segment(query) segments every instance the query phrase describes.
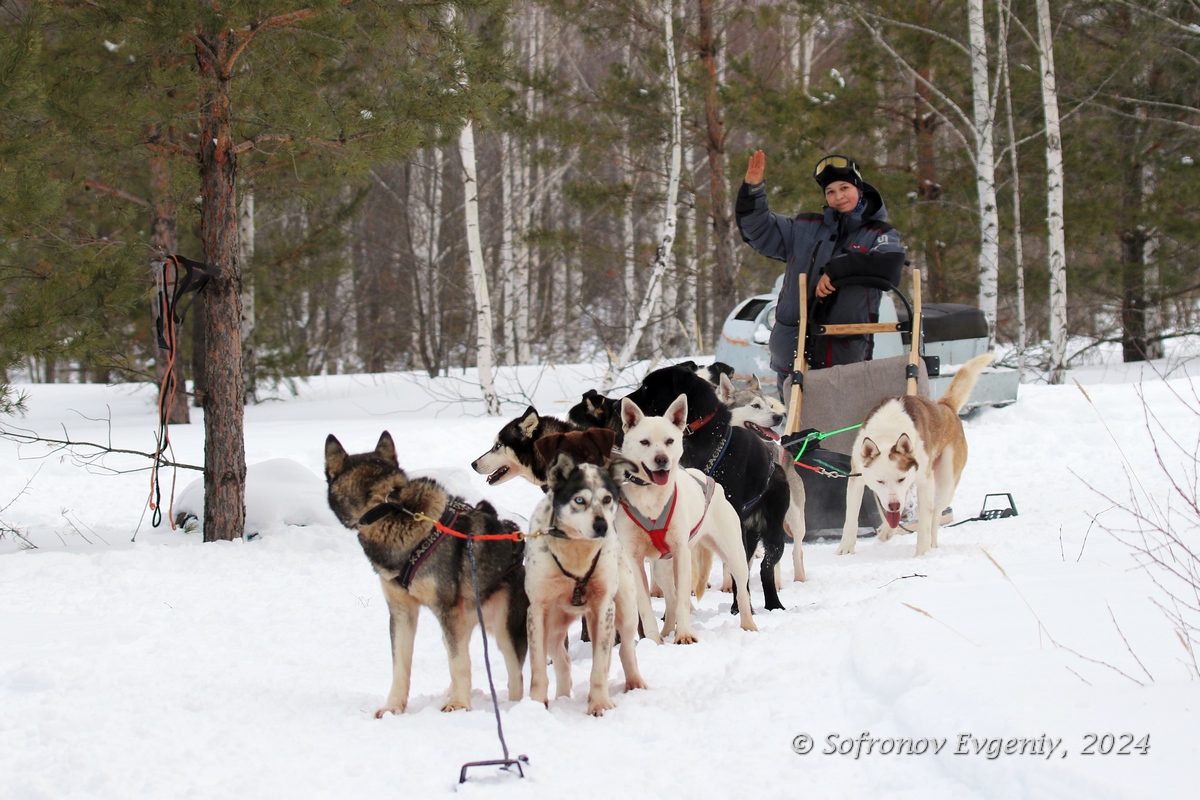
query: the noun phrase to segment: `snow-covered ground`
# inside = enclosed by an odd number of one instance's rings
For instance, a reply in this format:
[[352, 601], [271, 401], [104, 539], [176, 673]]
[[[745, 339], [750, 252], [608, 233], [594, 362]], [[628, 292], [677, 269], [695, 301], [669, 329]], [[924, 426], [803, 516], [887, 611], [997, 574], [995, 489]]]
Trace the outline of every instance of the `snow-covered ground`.
[[[623, 694], [618, 660], [610, 677], [617, 708], [598, 720], [585, 715], [590, 645], [572, 643], [575, 696], [550, 705], [508, 701], [501, 659], [495, 658], [502, 721], [511, 753], [528, 755], [527, 779], [484, 768], [458, 787], [461, 764], [500, 756], [478, 633], [473, 642], [473, 712], [440, 713], [448, 678], [446, 655], [432, 615], [421, 616], [408, 713], [374, 720], [390, 682], [387, 614], [376, 579], [351, 532], [341, 527], [324, 505], [323, 441], [331, 431], [354, 453], [372, 448], [382, 429], [392, 432], [409, 473], [434, 475], [469, 498], [487, 497], [509, 515], [528, 516], [541, 492], [518, 481], [491, 488], [468, 465], [489, 446], [501, 422], [484, 416], [469, 374], [434, 381], [415, 375], [323, 376], [246, 410], [250, 542], [201, 544], [198, 533], [149, 526], [147, 477], [137, 456], [111, 456], [86, 468], [61, 451], [0, 443], [0, 798], [438, 797], [454, 792], [495, 797], [1193, 798], [1200, 775], [1200, 685], [1193, 657], [1159, 605], [1171, 601], [1110, 528], [1130, 527], [1117, 505], [1147, 507], [1139, 483], [1194, 545], [1200, 533], [1180, 512], [1152, 446], [1156, 438], [1171, 475], [1194, 488], [1200, 360], [1142, 369], [1111, 363], [1074, 370], [1096, 407], [1074, 386], [1025, 385], [1015, 406], [978, 411], [965, 422], [972, 456], [953, 504], [959, 519], [974, 515], [988, 492], [1012, 492], [1021, 515], [942, 530], [940, 549], [917, 560], [911, 535], [885, 543], [862, 539], [854, 556], [836, 557], [834, 543], [806, 544], [809, 582], [795, 584], [785, 555], [784, 611], [764, 612], [753, 580], [759, 633], [742, 632], [728, 611], [730, 596], [710, 590], [694, 614], [699, 643], [688, 648], [640, 642], [637, 653], [650, 690]], [[153, 449], [152, 386], [32, 385], [25, 418], [0, 420], [5, 426], [144, 451]], [[533, 402], [543, 413], [560, 415], [599, 379], [597, 367], [520, 368], [500, 375], [509, 417]], [[177, 459], [194, 465], [202, 461], [202, 423], [193, 409], [193, 423], [170, 430]], [[195, 472], [179, 471], [176, 508], [196, 504]], [[792, 752], [800, 735], [811, 737], [811, 753]]]

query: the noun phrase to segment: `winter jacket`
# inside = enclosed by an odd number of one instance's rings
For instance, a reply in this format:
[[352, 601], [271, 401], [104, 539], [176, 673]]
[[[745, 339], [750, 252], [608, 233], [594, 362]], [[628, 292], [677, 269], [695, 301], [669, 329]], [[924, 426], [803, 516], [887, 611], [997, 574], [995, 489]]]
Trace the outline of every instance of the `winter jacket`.
[[[828, 274], [831, 280], [853, 275], [882, 277], [895, 286], [900, 280], [905, 252], [898, 233], [886, 222], [887, 212], [878, 190], [866, 183], [861, 187], [866, 200], [863, 211], [842, 214], [826, 206], [823, 214], [803, 213], [793, 218], [769, 211], [765, 184], [742, 184], [736, 203], [737, 222], [743, 240], [762, 255], [787, 263], [776, 311], [776, 319], [770, 340], [771, 367], [782, 374], [792, 372], [798, 339], [800, 305], [798, 277], [803, 270], [808, 276], [808, 304], [816, 300], [815, 289], [821, 274]], [[881, 293], [878, 289], [846, 285], [816, 303], [809, 318], [815, 323], [832, 324], [877, 322]], [[870, 337], [819, 337], [808, 350], [810, 366], [828, 366], [870, 359]]]

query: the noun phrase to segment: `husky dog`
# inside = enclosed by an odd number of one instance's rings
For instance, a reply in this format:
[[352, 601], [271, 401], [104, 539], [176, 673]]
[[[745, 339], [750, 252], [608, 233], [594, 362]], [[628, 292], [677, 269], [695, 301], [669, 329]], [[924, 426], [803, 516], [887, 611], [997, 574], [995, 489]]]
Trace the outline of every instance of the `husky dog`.
[[[616, 627], [621, 633], [620, 655], [625, 674], [625, 691], [647, 688], [637, 668], [636, 645], [638, 638], [638, 582], [630, 558], [615, 533], [614, 522], [620, 493], [607, 468], [590, 463], [578, 463], [567, 453], [559, 453], [547, 472], [549, 491], [531, 515], [532, 542], [526, 548], [525, 588], [530, 601], [527, 624], [531, 670], [530, 698], [549, 706], [546, 654], [550, 654], [555, 668], [557, 698], [571, 696], [570, 658], [566, 648], [567, 629], [574, 618], [585, 617], [591, 636], [593, 661], [588, 698], [588, 713], [597, 717], [613, 707], [607, 684]], [[647, 599], [644, 609], [648, 630], [654, 630], [657, 624]]]
[[[791, 502], [783, 522], [784, 530], [793, 540], [794, 581], [801, 582], [806, 580], [802, 545], [806, 533], [805, 512], [805, 492], [803, 482], [784, 450], [779, 444], [780, 436], [773, 429], [786, 419], [784, 406], [777, 399], [764, 393], [756, 375], [752, 376], [743, 389], [737, 389], [727, 377], [722, 375], [716, 388], [719, 401], [731, 410], [730, 424], [747, 428], [771, 444], [773, 453], [785, 470]], [[776, 564], [776, 585], [781, 586], [779, 564]], [[722, 586], [722, 591], [730, 591], [726, 581]]]
[[619, 411], [619, 400], [603, 396], [593, 388], [583, 394], [581, 401], [569, 410], [568, 415], [570, 422], [578, 428], [606, 428], [614, 432], [617, 446], [621, 446], [623, 434]]
[[906, 497], [915, 484], [917, 500], [917, 556], [938, 545], [937, 533], [941, 508], [949, 507], [967, 459], [967, 444], [958, 412], [968, 400], [980, 373], [995, 356], [989, 353], [971, 359], [959, 369], [943, 397], [937, 402], [918, 396], [903, 396], [884, 399], [868, 413], [851, 452], [852, 467], [847, 489], [847, 514], [838, 555], [854, 553], [857, 534], [857, 511], [860, 507], [864, 486], [868, 486], [877, 496], [889, 530], [878, 537], [885, 540], [899, 525]]
[[[774, 577], [774, 568], [782, 556], [785, 544], [783, 523], [791, 502], [785, 470], [779, 467], [779, 458], [768, 444], [751, 431], [730, 425], [731, 411], [719, 402], [714, 386], [688, 369], [669, 367], [651, 372], [628, 398], [647, 414], [662, 414], [681, 393], [687, 396], [688, 419], [684, 430], [682, 466], [698, 469], [718, 482], [740, 519], [747, 564], [761, 542], [764, 556], [760, 572], [767, 609], [782, 609]], [[731, 610], [736, 613], [739, 605], [736, 599]]]
[[[662, 638], [674, 630], [674, 642], [682, 645], [697, 641], [691, 627], [692, 548], [702, 543], [716, 551], [733, 575], [741, 612], [741, 627], [746, 630], [758, 630], [752, 618], [747, 584], [748, 569], [741, 537], [739, 515], [713, 480], [699, 470], [679, 468], [688, 413], [688, 398], [681, 394], [668, 408], [664, 417], [647, 417], [634, 402], [625, 397], [621, 409], [625, 437], [621, 452], [625, 460], [615, 460], [612, 469], [622, 487], [621, 512], [617, 516], [616, 528], [635, 565], [641, 565], [646, 557], [652, 559], [656, 579], [666, 595], [666, 614], [661, 634], [652, 638], [661, 643]], [[640, 608], [650, 603], [644, 579], [639, 581]], [[653, 624], [645, 629], [649, 636], [655, 629]]]
[[[330, 508], [345, 526], [356, 531], [365, 554], [379, 576], [389, 611], [394, 678], [385, 703], [374, 716], [404, 712], [408, 700], [414, 640], [420, 607], [428, 607], [439, 620], [449, 659], [451, 678], [449, 697], [441, 710], [470, 709], [471, 677], [468, 643], [476, 620], [475, 597], [466, 541], [438, 530], [432, 519], [455, 531], [470, 535], [515, 533], [516, 525], [498, 518], [494, 508], [484, 501], [475, 506], [446, 493], [435, 481], [423, 478], [409, 479], [399, 465], [393, 438], [385, 430], [372, 453], [350, 455], [332, 434], [325, 441], [325, 467]], [[522, 667], [527, 647], [525, 620], [528, 602], [524, 589], [523, 542], [512, 540], [484, 540], [472, 543], [485, 628], [495, 636], [507, 666], [509, 701], [522, 699]]]
[[773, 429], [785, 421], [785, 408], [778, 400], [765, 394], [756, 376], [752, 377], [743, 389], [737, 389], [727, 376], [722, 375], [716, 387], [719, 399], [731, 410], [731, 424], [749, 429], [768, 441], [778, 443], [781, 436]]
[[471, 466], [478, 473], [487, 476], [486, 480], [489, 485], [498, 485], [512, 478], [520, 476], [544, 488], [546, 484], [546, 464], [536, 455], [535, 442], [543, 436], [576, 430], [573, 425], [553, 417], [539, 415], [534, 406], [529, 406], [523, 414], [504, 425], [495, 438], [492, 448], [472, 462]]

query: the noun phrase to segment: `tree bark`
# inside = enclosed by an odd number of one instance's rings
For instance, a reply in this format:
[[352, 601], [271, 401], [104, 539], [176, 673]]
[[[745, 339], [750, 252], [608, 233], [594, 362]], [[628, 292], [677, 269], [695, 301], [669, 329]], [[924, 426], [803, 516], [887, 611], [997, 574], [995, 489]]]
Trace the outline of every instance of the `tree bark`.
[[197, 33], [196, 55], [201, 77], [199, 162], [202, 200], [201, 230], [206, 262], [220, 270], [204, 289], [203, 322], [207, 338], [206, 389], [203, 400], [205, 423], [205, 502], [204, 541], [240, 539], [244, 534], [245, 512], [244, 388], [241, 358], [241, 298], [242, 284], [238, 252], [238, 220], [236, 196], [236, 155], [233, 150], [231, 110], [231, 62], [237, 43], [233, 30], [213, 34]]
[[492, 335], [492, 313], [483, 258], [479, 221], [478, 200], [478, 183], [476, 171], [475, 147], [472, 123], [468, 120], [460, 133], [459, 145], [462, 161], [465, 202], [464, 207], [469, 261], [475, 302], [476, 344], [476, 363], [482, 395], [489, 416], [499, 416], [501, 411], [492, 373], [494, 358]]
[[1067, 335], [1067, 293], [1064, 212], [1063, 160], [1050, 13], [1049, 0], [1037, 0], [1038, 51], [1046, 135], [1048, 256], [1050, 276], [1050, 354], [1048, 379], [1051, 384], [1061, 384], [1065, 380]]
[[996, 198], [994, 153], [994, 132], [995, 104], [990, 91], [987, 39], [982, 0], [968, 0], [968, 24], [972, 85], [974, 136], [975, 140], [974, 157], [979, 208], [981, 242], [978, 263], [979, 287], [979, 306], [988, 321], [990, 339], [994, 342], [997, 311], [999, 254], [999, 219]]

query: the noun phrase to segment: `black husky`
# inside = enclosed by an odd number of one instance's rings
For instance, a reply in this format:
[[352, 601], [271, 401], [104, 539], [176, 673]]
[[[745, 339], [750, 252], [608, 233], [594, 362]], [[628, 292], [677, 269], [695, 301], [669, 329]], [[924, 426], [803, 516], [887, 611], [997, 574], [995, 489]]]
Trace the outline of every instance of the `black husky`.
[[[662, 415], [675, 399], [684, 393], [688, 401], [688, 423], [684, 435], [684, 453], [680, 463], [686, 467], [700, 469], [720, 483], [741, 520], [743, 540], [749, 562], [761, 541], [764, 553], [760, 571], [767, 609], [782, 609], [774, 577], [774, 568], [783, 555], [785, 535], [783, 523], [791, 501], [785, 472], [777, 467], [775, 456], [765, 441], [745, 428], [730, 426], [731, 412], [721, 404], [711, 383], [687, 368], [667, 367], [650, 373], [629, 397], [648, 415]], [[735, 598], [732, 611], [738, 611]]]
[[[420, 607], [432, 609], [440, 624], [450, 663], [451, 687], [444, 711], [470, 707], [471, 677], [468, 643], [476, 621], [475, 596], [465, 540], [449, 534], [435, 524], [463, 534], [500, 534], [516, 532], [515, 524], [498, 518], [494, 508], [485, 501], [473, 506], [449, 494], [433, 480], [422, 478], [410, 480], [399, 466], [393, 439], [385, 430], [372, 453], [349, 455], [332, 434], [325, 441], [325, 464], [330, 508], [345, 526], [356, 531], [365, 554], [379, 576], [389, 611], [394, 678], [384, 706], [375, 715], [404, 712], [408, 699], [414, 639]], [[520, 700], [523, 692], [522, 667], [527, 649], [526, 619], [529, 603], [524, 589], [523, 540], [482, 540], [471, 543], [476, 556], [478, 587], [487, 631], [495, 635], [507, 667], [509, 700]]]

